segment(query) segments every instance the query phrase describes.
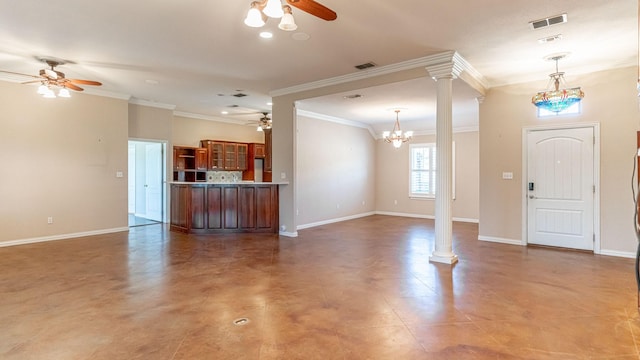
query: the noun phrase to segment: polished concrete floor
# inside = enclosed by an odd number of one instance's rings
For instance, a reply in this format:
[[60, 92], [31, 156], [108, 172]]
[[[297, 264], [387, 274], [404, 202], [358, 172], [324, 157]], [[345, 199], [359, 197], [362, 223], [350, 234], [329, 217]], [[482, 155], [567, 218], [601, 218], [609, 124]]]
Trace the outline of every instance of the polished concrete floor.
[[299, 238], [255, 235], [188, 236], [169, 232], [165, 224], [131, 228], [130, 232], [11, 247], [0, 248], [0, 359], [455, 359], [639, 359], [640, 327], [632, 260], [556, 249], [522, 247], [478, 241], [476, 224], [454, 223], [454, 249], [461, 261], [454, 266], [428, 263], [428, 257], [433, 249], [433, 220], [373, 216], [299, 231]]

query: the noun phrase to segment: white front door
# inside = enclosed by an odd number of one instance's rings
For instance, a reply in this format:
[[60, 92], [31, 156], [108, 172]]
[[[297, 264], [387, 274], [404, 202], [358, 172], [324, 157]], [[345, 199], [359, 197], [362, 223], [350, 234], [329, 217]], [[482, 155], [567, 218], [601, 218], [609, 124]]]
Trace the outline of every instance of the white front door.
[[527, 136], [528, 152], [528, 187], [527, 191], [528, 243], [534, 244], [588, 250], [594, 251], [594, 132], [592, 127], [584, 128], [530, 131]]

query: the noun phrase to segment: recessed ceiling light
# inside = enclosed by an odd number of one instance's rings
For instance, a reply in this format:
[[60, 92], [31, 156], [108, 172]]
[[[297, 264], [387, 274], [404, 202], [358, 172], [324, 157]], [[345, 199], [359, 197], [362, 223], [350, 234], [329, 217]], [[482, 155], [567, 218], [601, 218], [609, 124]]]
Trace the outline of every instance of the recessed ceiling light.
[[363, 97], [363, 95], [359, 94], [351, 94], [353, 95], [348, 95], [344, 96], [344, 99], [355, 99]]
[[221, 114], [226, 115], [230, 113], [227, 111], [222, 111]]
[[300, 32], [292, 34], [292, 38], [295, 40], [301, 41], [305, 41], [309, 39], [310, 37], [311, 36], [303, 32]]
[[274, 104], [272, 102], [268, 102], [267, 104], [266, 102], [267, 106], [271, 106]]
[[271, 32], [263, 31], [265, 32], [260, 32], [259, 36], [262, 38], [268, 39], [273, 37], [273, 34]]

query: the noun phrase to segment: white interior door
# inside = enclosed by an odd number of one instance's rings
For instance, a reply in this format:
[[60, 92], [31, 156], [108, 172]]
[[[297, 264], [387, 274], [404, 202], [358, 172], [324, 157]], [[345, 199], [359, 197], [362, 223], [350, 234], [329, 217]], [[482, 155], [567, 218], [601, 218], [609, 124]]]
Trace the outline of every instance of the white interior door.
[[532, 131], [527, 135], [528, 149], [528, 189], [527, 193], [528, 223], [528, 243], [535, 244], [589, 250], [594, 250], [594, 148], [594, 137], [593, 128], [567, 129]]
[[162, 221], [162, 143], [147, 143], [145, 147], [146, 154], [145, 158], [146, 160], [145, 164], [146, 168], [145, 175], [145, 190], [146, 206], [145, 217], [152, 220], [158, 221]]

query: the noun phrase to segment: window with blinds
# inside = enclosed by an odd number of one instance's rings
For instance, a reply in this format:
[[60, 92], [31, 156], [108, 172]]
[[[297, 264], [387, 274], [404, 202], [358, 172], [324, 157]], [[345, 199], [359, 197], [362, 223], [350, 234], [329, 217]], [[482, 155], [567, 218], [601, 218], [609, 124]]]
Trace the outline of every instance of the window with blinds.
[[[434, 198], [436, 193], [436, 143], [427, 143], [423, 144], [410, 144], [410, 197]], [[453, 165], [452, 169], [455, 169], [455, 142], [453, 145]], [[455, 171], [453, 171], [453, 185], [455, 182]], [[453, 189], [455, 195], [455, 185]]]

